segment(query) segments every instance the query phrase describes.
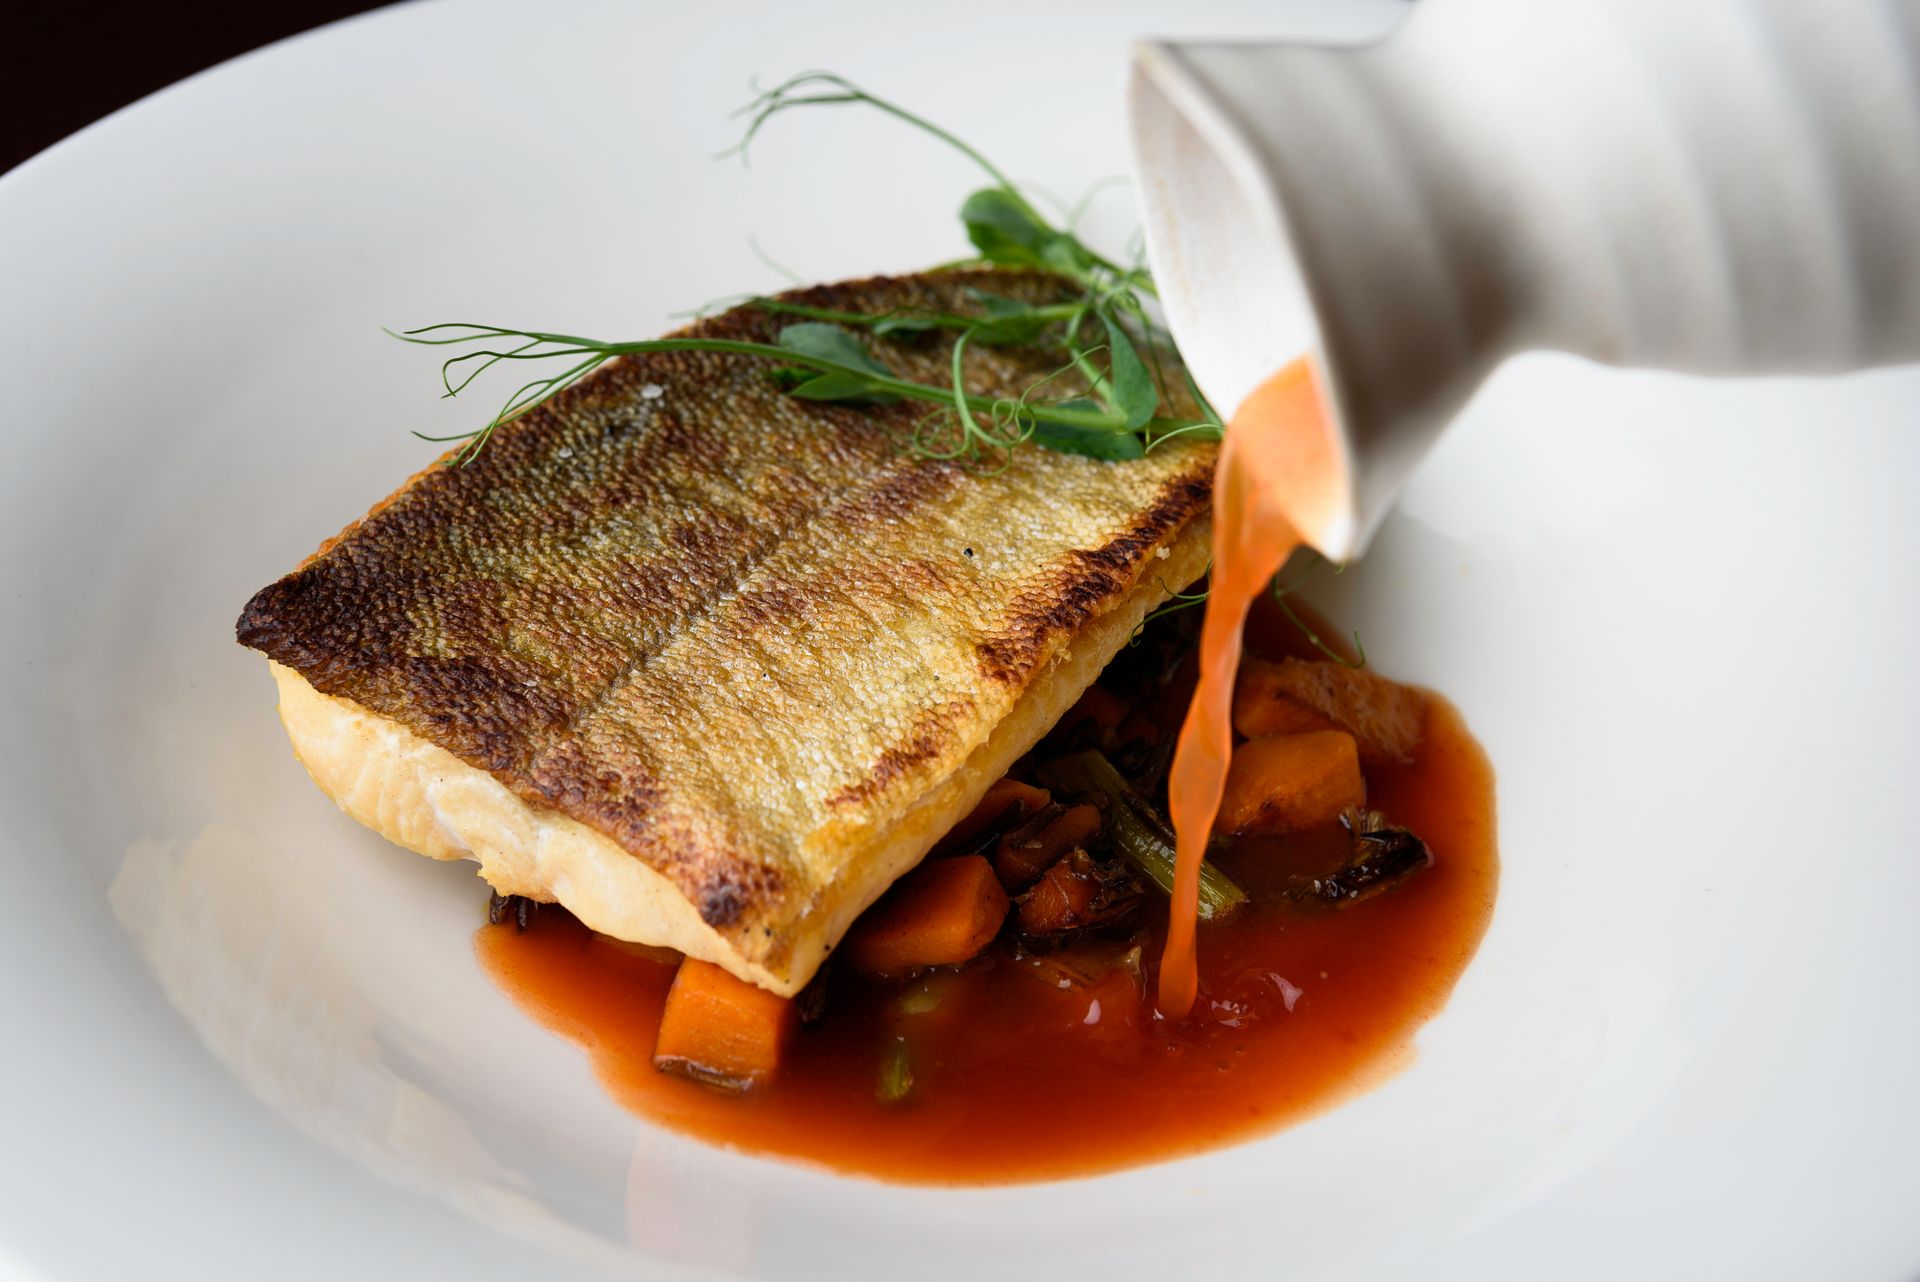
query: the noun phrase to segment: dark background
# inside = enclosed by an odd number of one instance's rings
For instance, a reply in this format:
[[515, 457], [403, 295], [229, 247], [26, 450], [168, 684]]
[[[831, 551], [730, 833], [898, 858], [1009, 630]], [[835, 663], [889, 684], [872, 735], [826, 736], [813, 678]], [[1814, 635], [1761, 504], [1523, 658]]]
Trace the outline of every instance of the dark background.
[[207, 67], [298, 32], [381, 5], [361, 0], [28, 0], [8, 2], [0, 43], [0, 172], [4, 172], [102, 116]]

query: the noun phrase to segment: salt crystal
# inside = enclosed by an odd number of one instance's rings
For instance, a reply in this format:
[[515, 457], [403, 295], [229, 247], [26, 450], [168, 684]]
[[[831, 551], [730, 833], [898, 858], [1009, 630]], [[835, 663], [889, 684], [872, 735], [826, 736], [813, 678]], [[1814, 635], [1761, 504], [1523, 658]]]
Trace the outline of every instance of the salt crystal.
[[664, 395], [664, 388], [656, 383], [647, 383], [640, 390], [640, 396], [646, 400], [655, 400]]

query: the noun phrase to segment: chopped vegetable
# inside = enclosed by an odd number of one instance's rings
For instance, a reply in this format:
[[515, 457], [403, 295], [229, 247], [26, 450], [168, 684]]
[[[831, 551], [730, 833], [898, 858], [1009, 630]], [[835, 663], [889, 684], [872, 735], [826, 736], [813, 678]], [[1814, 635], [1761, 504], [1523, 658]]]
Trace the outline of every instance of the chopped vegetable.
[[942, 991], [924, 982], [905, 991], [893, 1002], [892, 1009], [894, 1013], [903, 1016], [916, 1016], [929, 1014], [938, 1009], [943, 999]]
[[515, 922], [516, 929], [523, 932], [530, 928], [537, 916], [540, 903], [527, 897], [518, 895], [502, 895], [496, 892], [490, 894], [487, 917], [489, 924], [500, 925], [511, 919]]
[[976, 854], [927, 861], [899, 880], [886, 897], [865, 913], [848, 933], [840, 955], [857, 970], [873, 975], [903, 975], [919, 968], [962, 963], [974, 957], [994, 938], [1009, 908], [1009, 901], [987, 859]]
[[914, 1079], [908, 1042], [904, 1037], [896, 1037], [890, 1042], [882, 1064], [876, 1088], [876, 1099], [884, 1105], [898, 1105], [906, 1102], [912, 1090]]
[[1251, 738], [1338, 728], [1355, 737], [1361, 760], [1370, 764], [1411, 761], [1423, 737], [1427, 699], [1418, 691], [1381, 677], [1369, 669], [1355, 669], [1330, 661], [1311, 661], [1289, 658], [1277, 664], [1250, 658], [1243, 661], [1234, 697], [1233, 719], [1236, 730]]
[[1050, 797], [1047, 791], [1010, 778], [1004, 777], [991, 785], [971, 811], [953, 826], [932, 852], [936, 856], [968, 849], [972, 843], [1002, 824], [1017, 822], [1049, 805]]
[[1364, 804], [1365, 786], [1353, 737], [1338, 730], [1252, 739], [1236, 749], [1225, 779], [1217, 830], [1232, 833], [1278, 834], [1333, 822], [1346, 807]]
[[1021, 931], [1030, 936], [1065, 933], [1079, 929], [1095, 921], [1094, 913], [1101, 894], [1101, 883], [1094, 876], [1075, 870], [1071, 856], [1058, 860], [1016, 903], [1017, 917]]
[[1030, 818], [1001, 837], [994, 859], [995, 870], [1003, 886], [1011, 892], [1030, 885], [1065, 854], [1084, 844], [1100, 830], [1101, 820], [1099, 808], [1088, 803], [1071, 807], [1053, 805]]
[[1057, 934], [1110, 924], [1129, 915], [1139, 903], [1140, 886], [1124, 868], [1099, 863], [1083, 850], [1076, 850], [1058, 859], [1018, 902], [1018, 919], [1021, 930], [1030, 936]]
[[[1176, 853], [1173, 836], [1159, 815], [1132, 791], [1108, 759], [1094, 749], [1062, 757], [1041, 767], [1040, 774], [1049, 785], [1063, 792], [1096, 794], [1102, 798], [1104, 825], [1117, 850], [1137, 869], [1170, 895], [1173, 887]], [[1198, 911], [1203, 920], [1220, 919], [1248, 901], [1245, 892], [1214, 864], [1201, 864]]]
[[[1172, 835], [1125, 803], [1120, 801], [1108, 811], [1115, 848], [1165, 892], [1171, 894], [1175, 879], [1176, 848]], [[1223, 918], [1248, 901], [1246, 894], [1227, 874], [1212, 863], [1203, 863], [1200, 874], [1198, 912], [1201, 919], [1210, 921]]]
[[1235, 729], [1247, 739], [1341, 728], [1329, 718], [1287, 694], [1280, 679], [1281, 665], [1249, 657], [1243, 659], [1237, 678], [1232, 708], [1232, 720]]
[[1342, 812], [1339, 820], [1351, 838], [1351, 855], [1341, 868], [1327, 876], [1309, 881], [1304, 892], [1294, 892], [1294, 898], [1312, 898], [1335, 904], [1351, 903], [1385, 891], [1432, 864], [1433, 858], [1425, 843], [1409, 829], [1390, 825], [1380, 812], [1350, 808]]
[[655, 1068], [723, 1089], [742, 1091], [764, 1084], [774, 1076], [787, 1041], [797, 1021], [794, 1003], [737, 978], [714, 964], [689, 958], [681, 963], [667, 997], [655, 1043], [653, 1062]]

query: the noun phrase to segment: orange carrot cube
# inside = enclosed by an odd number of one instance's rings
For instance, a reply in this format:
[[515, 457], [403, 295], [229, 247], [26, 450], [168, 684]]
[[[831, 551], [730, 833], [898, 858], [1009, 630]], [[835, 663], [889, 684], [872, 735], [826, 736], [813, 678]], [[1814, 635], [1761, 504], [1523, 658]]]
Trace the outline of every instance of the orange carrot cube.
[[857, 970], [874, 975], [901, 975], [920, 968], [961, 963], [977, 955], [996, 936], [1010, 905], [989, 861], [978, 854], [928, 860], [905, 876], [855, 923], [843, 942], [842, 956]]
[[1426, 700], [1420, 691], [1391, 681], [1366, 669], [1352, 669], [1330, 661], [1311, 661], [1289, 658], [1277, 664], [1250, 658], [1244, 661], [1237, 681], [1233, 707], [1233, 724], [1240, 733], [1252, 738], [1338, 728], [1355, 737], [1361, 761], [1371, 764], [1411, 761], [1424, 735]]
[[1050, 801], [1049, 791], [1004, 776], [988, 787], [980, 800], [966, 816], [962, 817], [936, 845], [932, 853], [936, 856], [965, 848], [975, 839], [983, 836], [1002, 823], [1015, 823], [1047, 806]]
[[1309, 733], [1252, 739], [1236, 748], [1228, 771], [1216, 830], [1225, 833], [1283, 833], [1334, 821], [1345, 807], [1364, 805], [1365, 787], [1354, 737], [1339, 731], [1314, 731]]
[[714, 964], [689, 958], [681, 963], [670, 988], [656, 1037], [653, 1063], [658, 1069], [731, 1090], [746, 1090], [769, 1081], [777, 1070], [783, 1049], [796, 1023], [795, 1003], [736, 977]]

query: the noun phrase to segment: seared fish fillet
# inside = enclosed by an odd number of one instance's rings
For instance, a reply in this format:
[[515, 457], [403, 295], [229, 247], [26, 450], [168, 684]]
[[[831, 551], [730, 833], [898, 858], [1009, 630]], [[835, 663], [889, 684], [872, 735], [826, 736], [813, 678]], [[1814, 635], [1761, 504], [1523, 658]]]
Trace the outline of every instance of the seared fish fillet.
[[[596, 931], [680, 950], [784, 995], [801, 989], [852, 922], [1070, 708], [1149, 610], [1204, 572], [1212, 445], [1178, 440], [1141, 461], [1112, 464], [1023, 447], [1003, 471], [918, 459], [902, 447], [927, 406], [859, 407], [801, 401], [777, 390], [764, 360], [707, 352], [626, 357], [500, 430], [473, 465], [426, 470], [244, 607], [237, 638], [270, 659], [293, 748], [321, 788], [356, 819], [430, 858], [473, 858], [496, 891], [562, 903]], [[979, 270], [800, 290], [790, 300], [843, 311], [978, 310], [968, 287], [1043, 302], [1066, 296], [1051, 277]], [[1015, 397], [1059, 363], [1053, 352], [970, 348], [969, 390]], [[938, 336], [874, 344], [877, 355], [911, 379], [945, 380], [951, 343]], [[681, 332], [771, 342], [791, 318], [741, 308]]]

